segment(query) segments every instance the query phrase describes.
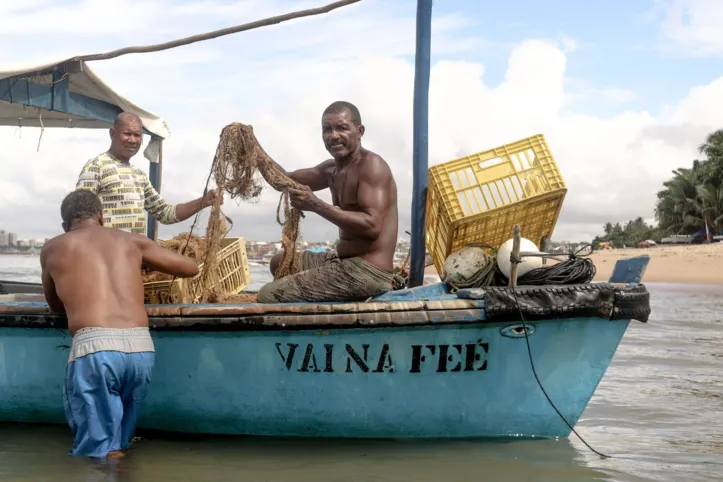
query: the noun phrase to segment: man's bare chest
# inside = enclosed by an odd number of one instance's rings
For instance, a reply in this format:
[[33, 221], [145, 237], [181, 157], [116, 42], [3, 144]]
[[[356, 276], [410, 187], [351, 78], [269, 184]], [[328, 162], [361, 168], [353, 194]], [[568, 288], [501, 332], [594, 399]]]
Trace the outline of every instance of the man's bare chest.
[[333, 204], [347, 210], [357, 210], [359, 206], [358, 195], [358, 174], [355, 169], [346, 169], [339, 171], [332, 171], [328, 173], [329, 187], [331, 192]]

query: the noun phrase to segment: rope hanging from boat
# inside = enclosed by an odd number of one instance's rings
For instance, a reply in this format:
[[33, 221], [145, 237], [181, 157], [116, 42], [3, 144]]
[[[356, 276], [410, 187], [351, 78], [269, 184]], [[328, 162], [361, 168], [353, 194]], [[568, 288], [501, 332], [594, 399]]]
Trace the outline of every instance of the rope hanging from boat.
[[[524, 314], [517, 295], [517, 280], [514, 274], [516, 271], [513, 267], [512, 271], [513, 275], [510, 281], [510, 288], [514, 297], [516, 306], [521, 320], [526, 344], [528, 357], [530, 364], [531, 370], [538, 386], [540, 388], [550, 405], [560, 418], [575, 435], [594, 453], [603, 458], [610, 458], [610, 456], [596, 450], [583, 438], [567, 420], [556, 406], [545, 389], [537, 373], [532, 354], [529, 338], [529, 330], [525, 321]], [[520, 230], [519, 225], [515, 225], [514, 230], [514, 237], [515, 241], [512, 252], [510, 254], [510, 260], [513, 266], [522, 262], [520, 254]], [[588, 246], [586, 245], [575, 254], [578, 254]], [[544, 256], [546, 253], [538, 253], [537, 256]], [[571, 258], [575, 253], [570, 253]], [[590, 244], [591, 253], [593, 248]]]
[[587, 448], [602, 458], [609, 458], [611, 457], [593, 448], [575, 429], [567, 420], [553, 402], [544, 387], [538, 376], [533, 359], [529, 339], [528, 329], [519, 301], [515, 287], [511, 287], [511, 288], [523, 327], [527, 349], [528, 357], [533, 375], [539, 387], [550, 405], [561, 419], [567, 426], [583, 443]]

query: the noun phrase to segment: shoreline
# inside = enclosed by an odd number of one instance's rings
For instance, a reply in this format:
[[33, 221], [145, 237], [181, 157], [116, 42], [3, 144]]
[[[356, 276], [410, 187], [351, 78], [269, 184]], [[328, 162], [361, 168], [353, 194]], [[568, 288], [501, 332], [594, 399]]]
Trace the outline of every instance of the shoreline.
[[[646, 255], [650, 256], [650, 261], [643, 278], [643, 283], [655, 283], [697, 285], [710, 285], [723, 286], [723, 243], [712, 244], [661, 246], [637, 249], [633, 248], [594, 251], [590, 258], [596, 266], [596, 274], [592, 281], [608, 281], [618, 259]], [[0, 253], [0, 257], [5, 257], [19, 259], [37, 259], [37, 255], [29, 253]], [[424, 277], [435, 279], [439, 277], [433, 264], [425, 268]], [[255, 264], [262, 267], [264, 263], [257, 260], [250, 260], [249, 265]]]
[[[592, 281], [608, 281], [618, 259], [646, 255], [650, 256], [650, 261], [643, 277], [642, 283], [660, 283], [671, 284], [723, 286], [723, 243], [691, 245], [656, 246], [649, 248], [630, 248], [595, 251], [590, 257], [596, 268], [596, 274]], [[439, 276], [434, 266], [430, 265], [425, 270], [425, 276]]]

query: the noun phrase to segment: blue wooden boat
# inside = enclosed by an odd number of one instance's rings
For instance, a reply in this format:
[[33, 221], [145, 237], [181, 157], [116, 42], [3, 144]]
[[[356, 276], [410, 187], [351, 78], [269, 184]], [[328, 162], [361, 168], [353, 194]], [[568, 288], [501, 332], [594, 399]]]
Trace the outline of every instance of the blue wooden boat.
[[[430, 438], [489, 437], [566, 437], [571, 429], [555, 412], [535, 380], [526, 344], [529, 340], [534, 367], [547, 394], [570, 426], [577, 422], [603, 376], [632, 318], [646, 321], [649, 313], [649, 294], [639, 282], [648, 257], [619, 261], [610, 283], [547, 287], [518, 286], [519, 311], [509, 288], [467, 289], [451, 294], [442, 283], [388, 293], [366, 303], [206, 305], [147, 306], [158, 356], [153, 382], [139, 427], [182, 432], [283, 436]], [[41, 295], [13, 295], [0, 303], [0, 421], [63, 423], [62, 384], [71, 339], [63, 316], [49, 313]]]
[[[281, 436], [400, 438], [566, 437], [579, 419], [607, 369], [631, 320], [648, 321], [650, 297], [641, 282], [648, 256], [618, 261], [609, 283], [589, 283], [584, 285], [499, 287], [451, 292], [444, 283], [423, 286], [426, 176], [427, 172], [427, 101], [432, 0], [418, 0], [414, 127], [414, 199], [409, 289], [391, 292], [366, 302], [309, 304], [147, 305], [157, 356], [153, 381], [138, 428], [194, 433]], [[62, 385], [71, 340], [64, 315], [50, 313], [42, 295], [16, 284], [10, 295], [0, 295], [0, 422], [64, 423]], [[82, 103], [85, 117], [109, 118], [107, 107], [93, 112], [93, 102]], [[46, 109], [72, 114], [72, 103], [51, 104]], [[156, 166], [150, 179], [159, 187], [160, 167]], [[15, 98], [15, 102], [38, 106], [39, 100]], [[63, 89], [63, 83], [55, 83], [53, 90]]]

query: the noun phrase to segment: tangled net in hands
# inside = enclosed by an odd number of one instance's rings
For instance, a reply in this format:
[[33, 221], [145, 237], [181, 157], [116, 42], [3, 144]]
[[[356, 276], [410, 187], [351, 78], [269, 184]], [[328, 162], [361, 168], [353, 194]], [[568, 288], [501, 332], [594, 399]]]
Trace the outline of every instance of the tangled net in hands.
[[[299, 255], [296, 244], [298, 237], [301, 212], [290, 205], [288, 189], [297, 189], [302, 186], [287, 176], [261, 147], [251, 126], [238, 123], [231, 123], [222, 130], [212, 169], [219, 192], [227, 191], [232, 199], [238, 197], [244, 200], [256, 198], [261, 194], [262, 186], [258, 173], [276, 190], [282, 192], [277, 209], [277, 221], [282, 227], [282, 235], [283, 257], [274, 275], [275, 280], [299, 271]], [[209, 246], [214, 240], [208, 232]], [[281, 211], [283, 205], [284, 221], [281, 220]], [[214, 218], [213, 212], [208, 226]], [[220, 204], [220, 198], [215, 201]]]
[[[250, 126], [233, 122], [223, 129], [208, 179], [213, 175], [216, 185], [217, 196], [212, 206], [204, 238], [199, 238], [191, 232], [183, 233], [167, 241], [158, 241], [162, 246], [190, 257], [202, 264], [199, 276], [200, 282], [195, 284], [194, 294], [190, 292], [183, 294], [189, 299], [199, 298], [200, 303], [226, 303], [255, 302], [255, 295], [222, 293], [215, 289], [219, 269], [218, 256], [221, 246], [221, 241], [229, 231], [226, 222], [233, 223], [221, 211], [224, 193], [228, 192], [232, 199], [239, 197], [244, 200], [256, 199], [261, 193], [262, 185], [259, 174], [275, 189], [282, 193], [277, 210], [277, 221], [282, 227], [283, 257], [274, 275], [275, 280], [299, 271], [299, 254], [296, 247], [299, 231], [300, 218], [304, 215], [300, 211], [290, 206], [289, 189], [302, 187], [286, 175], [261, 147]], [[172, 276], [154, 271], [143, 271], [143, 282], [173, 280]], [[285, 221], [281, 220], [282, 204]]]

